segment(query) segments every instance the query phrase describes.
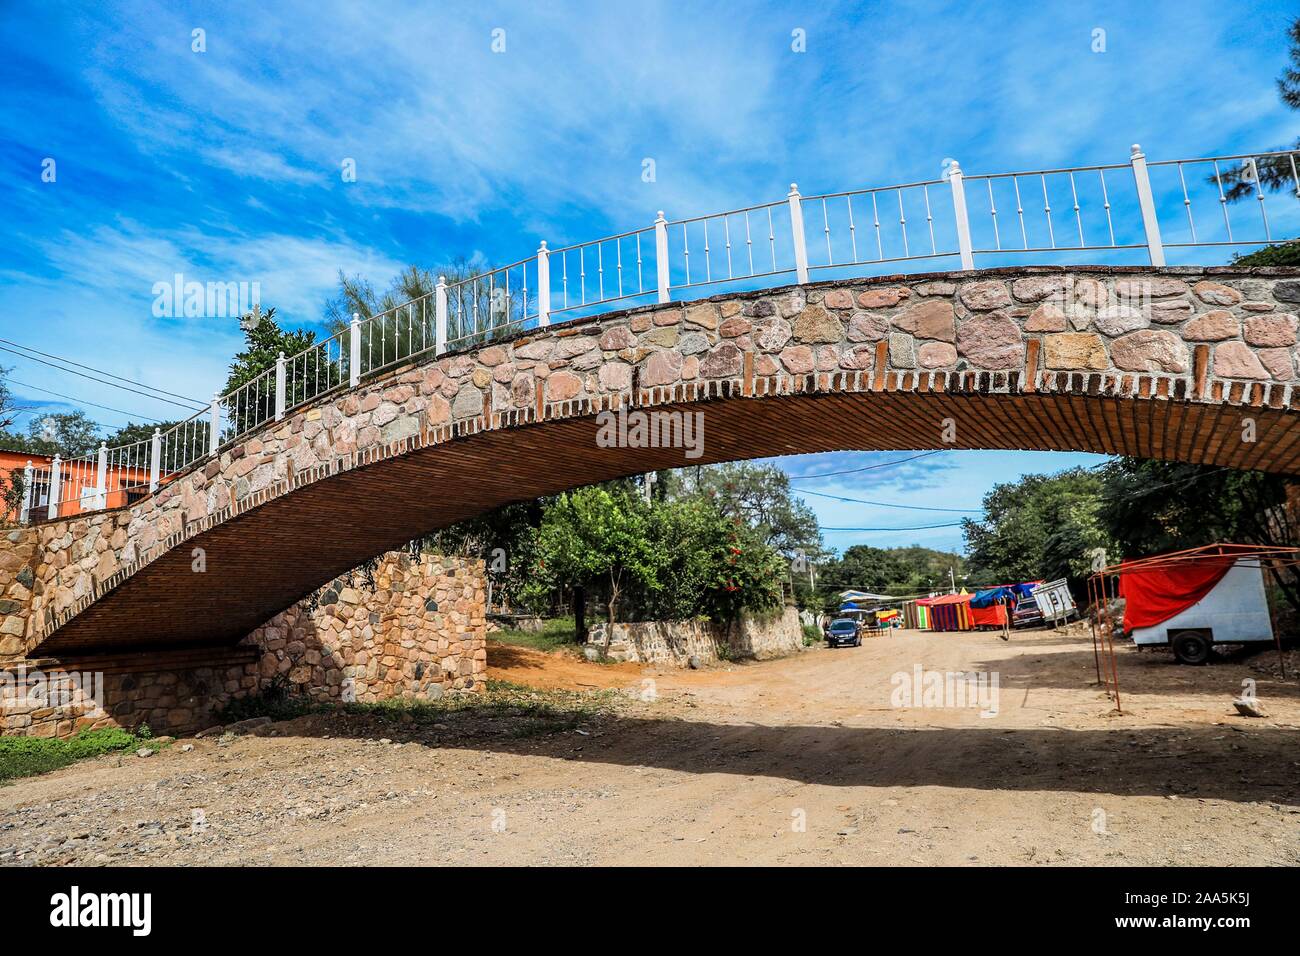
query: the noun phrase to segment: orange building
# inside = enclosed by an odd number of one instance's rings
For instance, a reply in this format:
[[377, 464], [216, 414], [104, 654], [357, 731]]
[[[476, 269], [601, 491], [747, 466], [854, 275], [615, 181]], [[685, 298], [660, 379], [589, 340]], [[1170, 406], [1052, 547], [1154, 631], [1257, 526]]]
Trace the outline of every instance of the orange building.
[[[60, 463], [59, 484], [59, 502], [56, 517], [68, 517], [103, 507], [114, 508], [133, 503], [148, 494], [149, 469], [114, 465], [105, 469], [105, 492], [102, 503], [98, 483], [98, 465], [92, 456]], [[8, 488], [15, 474], [21, 482], [30, 465], [30, 487], [24, 489], [22, 500], [3, 517], [7, 523], [35, 523], [49, 519], [49, 502], [52, 482], [53, 456], [0, 448], [0, 481]]]

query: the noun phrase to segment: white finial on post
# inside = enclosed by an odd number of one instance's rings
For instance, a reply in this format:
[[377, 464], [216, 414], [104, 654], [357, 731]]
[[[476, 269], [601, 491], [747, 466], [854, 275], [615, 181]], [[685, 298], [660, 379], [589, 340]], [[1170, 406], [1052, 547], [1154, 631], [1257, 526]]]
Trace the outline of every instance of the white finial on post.
[[805, 285], [808, 281], [808, 263], [805, 232], [801, 206], [801, 199], [796, 183], [791, 182], [787, 199], [789, 205], [797, 282]]
[[102, 441], [98, 451], [96, 493], [97, 509], [102, 510], [106, 508], [107, 488], [107, 466], [108, 450], [106, 441]]
[[435, 293], [435, 355], [442, 355], [447, 349], [448, 306], [447, 285], [444, 275], [439, 275]]
[[352, 388], [359, 385], [361, 373], [361, 330], [359, 313], [354, 312], [349, 327], [349, 383]]
[[654, 224], [655, 234], [655, 248], [657, 276], [658, 303], [664, 303], [670, 301], [670, 275], [668, 245], [667, 226], [663, 210], [659, 210]]
[[546, 241], [542, 239], [537, 255], [538, 295], [538, 326], [545, 326], [549, 324], [550, 298], [549, 252]]
[[25, 526], [30, 520], [30, 513], [34, 500], [34, 468], [32, 460], [28, 460], [24, 469], [23, 497], [18, 515], [19, 523]]
[[275, 373], [275, 420], [278, 421], [284, 418], [286, 406], [286, 365], [284, 353], [280, 351], [276, 360]]
[[1162, 267], [1166, 265], [1162, 241], [1145, 157], [1140, 145], [1135, 143], [1131, 147], [1131, 162], [1147, 244], [1150, 262], [1152, 266]]
[[161, 469], [161, 430], [156, 427], [153, 433], [150, 452], [150, 465], [149, 488], [150, 492], [156, 491], [159, 485]]
[[52, 460], [47, 509], [47, 518], [53, 520], [58, 517], [61, 486], [61, 456], [56, 453]]
[[958, 162], [954, 159], [949, 164], [947, 173], [952, 191], [955, 222], [961, 268], [967, 270], [974, 270], [973, 252], [968, 213], [965, 196], [963, 174]]

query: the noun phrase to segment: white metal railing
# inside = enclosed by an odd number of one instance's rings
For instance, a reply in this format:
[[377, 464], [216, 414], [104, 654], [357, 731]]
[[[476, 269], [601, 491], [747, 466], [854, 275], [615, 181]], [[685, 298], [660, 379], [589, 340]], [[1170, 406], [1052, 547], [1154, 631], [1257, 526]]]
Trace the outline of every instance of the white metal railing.
[[[674, 292], [756, 288], [774, 276], [790, 275], [796, 281], [866, 274], [902, 263], [955, 259], [958, 269], [1016, 264], [1024, 254], [1059, 256], [1058, 261], [1077, 262], [1084, 252], [1132, 253], [1159, 267], [1167, 264], [1167, 250], [1253, 246], [1300, 234], [1300, 202], [1269, 209], [1263, 181], [1283, 185], [1300, 200], [1300, 151], [1284, 151], [1149, 162], [1136, 144], [1125, 163], [971, 175], [951, 161], [940, 179], [803, 197], [794, 183], [783, 199], [718, 213], [670, 221], [660, 212], [651, 226], [550, 250], [545, 242], [527, 259], [449, 283], [441, 276], [434, 291], [364, 319], [355, 314], [348, 328], [277, 363], [227, 394], [214, 396], [209, 408], [141, 442], [30, 469], [20, 519], [119, 506], [166, 483], [174, 475], [303, 404], [417, 356], [463, 351], [531, 327], [547, 326], [553, 316], [578, 317], [638, 303], [670, 301]], [[1233, 198], [1254, 197], [1234, 209]]]

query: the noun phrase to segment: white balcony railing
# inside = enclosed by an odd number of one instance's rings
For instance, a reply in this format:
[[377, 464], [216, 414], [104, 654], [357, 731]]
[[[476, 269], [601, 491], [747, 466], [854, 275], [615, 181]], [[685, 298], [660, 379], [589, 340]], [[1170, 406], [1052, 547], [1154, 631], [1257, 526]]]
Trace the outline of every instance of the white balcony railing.
[[[1295, 150], [1149, 162], [1136, 144], [1125, 163], [990, 174], [966, 174], [952, 161], [939, 179], [804, 197], [793, 183], [785, 199], [671, 222], [660, 213], [649, 227], [550, 250], [545, 242], [527, 259], [448, 284], [441, 276], [435, 291], [364, 319], [355, 314], [349, 328], [278, 363], [226, 395], [215, 395], [208, 409], [143, 441], [29, 471], [20, 518], [26, 520], [119, 506], [127, 496], [154, 491], [176, 474], [303, 404], [413, 358], [461, 351], [553, 320], [599, 314], [632, 305], [770, 286], [774, 278], [788, 276], [798, 283], [881, 273], [914, 263], [933, 271], [991, 266], [1052, 262], [1101, 264], [1094, 253], [1105, 252], [1113, 263], [1164, 265], [1171, 250], [1185, 261], [1187, 250], [1225, 251], [1300, 236], [1300, 176]], [[1263, 180], [1284, 186], [1271, 211]]]

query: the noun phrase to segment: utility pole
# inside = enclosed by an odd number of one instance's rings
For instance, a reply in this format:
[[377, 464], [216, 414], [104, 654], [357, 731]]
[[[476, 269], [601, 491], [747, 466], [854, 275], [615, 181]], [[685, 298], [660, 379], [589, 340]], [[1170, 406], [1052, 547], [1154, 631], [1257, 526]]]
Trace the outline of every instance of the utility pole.
[[954, 568], [950, 566], [950, 571], [951, 593], [953, 594], [957, 593], [956, 589], [955, 580], [955, 573]]

